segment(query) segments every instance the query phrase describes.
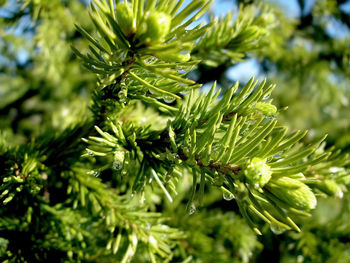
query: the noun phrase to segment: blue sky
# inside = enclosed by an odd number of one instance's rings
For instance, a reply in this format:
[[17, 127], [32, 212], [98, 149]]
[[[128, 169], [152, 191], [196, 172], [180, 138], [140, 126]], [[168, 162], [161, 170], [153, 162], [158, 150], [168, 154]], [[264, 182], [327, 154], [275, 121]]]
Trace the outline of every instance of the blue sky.
[[[232, 80], [238, 80], [244, 83], [248, 81], [252, 75], [259, 79], [266, 77], [259, 72], [259, 62], [255, 59], [247, 59], [247, 60], [229, 68], [227, 72], [227, 77]], [[299, 17], [301, 12], [298, 5], [297, 0], [273, 0], [269, 2], [273, 2], [281, 6], [287, 17], [293, 18], [295, 17]], [[329, 35], [335, 38], [342, 38], [349, 37], [349, 32], [346, 26], [342, 24], [334, 19], [330, 19], [328, 23], [327, 30]], [[234, 1], [226, 0], [215, 0], [213, 7], [214, 14], [219, 16], [225, 14], [229, 10], [233, 10], [235, 7]], [[306, 13], [310, 12], [315, 0], [307, 0], [305, 10]], [[350, 12], [350, 0], [344, 4], [340, 7], [346, 12]]]

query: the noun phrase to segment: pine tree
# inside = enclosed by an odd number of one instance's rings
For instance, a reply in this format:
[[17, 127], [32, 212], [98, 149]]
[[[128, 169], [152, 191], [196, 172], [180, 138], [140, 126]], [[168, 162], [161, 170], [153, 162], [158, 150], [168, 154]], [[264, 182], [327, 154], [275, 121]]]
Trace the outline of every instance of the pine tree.
[[245, 262], [255, 261], [263, 247], [257, 236], [288, 232], [287, 238], [298, 240], [300, 245], [311, 236], [306, 223], [302, 233], [299, 226], [308, 220], [320, 196], [342, 196], [348, 182], [348, 155], [326, 144], [324, 136], [306, 140], [307, 132], [285, 127], [279, 120], [287, 110], [275, 106], [270, 96], [276, 86], [266, 80], [259, 81], [252, 78], [242, 86], [237, 81], [229, 88], [219, 89], [215, 82], [206, 94], [200, 90], [204, 77], [195, 77], [199, 70], [217, 71], [255, 54], [273, 60], [272, 47], [277, 37], [277, 10], [266, 5], [241, 5], [238, 13], [233, 13], [201, 23], [200, 18], [209, 13], [213, 0], [175, 1], [135, 0], [131, 1], [93, 0], [87, 14], [85, 4], [78, 1], [44, 0], [27, 0], [19, 3], [9, 2], [4, 11], [8, 12], [1, 21], [2, 81], [0, 108], [0, 202], [0, 258], [5, 262]]

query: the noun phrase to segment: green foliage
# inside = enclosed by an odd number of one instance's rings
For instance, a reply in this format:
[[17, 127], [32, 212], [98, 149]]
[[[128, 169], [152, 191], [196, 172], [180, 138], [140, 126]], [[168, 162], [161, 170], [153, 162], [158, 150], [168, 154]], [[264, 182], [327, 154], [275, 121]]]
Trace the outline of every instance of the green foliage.
[[[240, 5], [238, 14], [230, 13], [220, 18], [211, 18], [207, 24], [198, 24], [199, 19], [209, 12], [212, 0], [179, 1], [151, 0], [114, 1], [96, 0], [90, 3], [89, 20], [85, 14], [85, 6], [79, 1], [27, 1], [19, 2], [12, 16], [0, 19], [1, 79], [5, 84], [0, 93], [5, 99], [0, 101], [0, 259], [6, 262], [248, 262], [258, 259], [264, 244], [256, 235], [268, 235], [267, 228], [276, 234], [285, 233], [286, 240], [309, 261], [318, 260], [316, 235], [324, 224], [314, 225], [307, 219], [316, 207], [318, 196], [342, 198], [349, 183], [349, 156], [324, 142], [326, 136], [319, 136], [311, 142], [306, 137], [307, 132], [285, 128], [278, 119], [286, 113], [274, 105], [271, 97], [276, 85], [252, 78], [244, 85], [235, 84], [226, 89], [217, 89], [215, 81], [208, 93], [200, 92], [201, 83], [190, 76], [202, 67], [225, 67], [254, 54], [266, 57], [288, 69], [298, 57], [310, 56], [302, 50], [293, 57], [286, 58], [283, 39], [291, 36], [292, 30], [280, 35], [276, 34], [280, 26], [294, 28], [291, 24], [278, 23], [279, 11], [265, 5]], [[340, 242], [336, 239], [328, 249], [332, 263], [339, 258]], [[23, 28], [21, 18], [30, 16], [28, 28]], [[29, 58], [22, 62], [17, 52], [23, 52]], [[288, 261], [287, 252], [281, 248], [282, 259]], [[315, 10], [315, 17], [324, 15], [320, 8]], [[278, 56], [273, 56], [273, 47], [278, 47]], [[304, 240], [316, 240], [306, 246]], [[290, 74], [298, 71], [292, 67]], [[11, 28], [21, 31], [18, 35]]]
[[223, 64], [231, 65], [233, 62], [242, 61], [246, 53], [257, 49], [263, 44], [267, 35], [269, 35], [269, 30], [275, 27], [275, 22], [273, 16], [267, 6], [260, 6], [260, 8], [252, 5], [248, 6], [241, 5], [237, 18], [233, 19], [236, 14], [230, 12], [222, 18], [212, 18], [211, 24], [214, 24], [210, 28], [200, 40], [192, 52], [192, 56], [201, 60], [205, 64], [211, 67], [216, 67]]
[[268, 183], [271, 178], [272, 171], [271, 171], [270, 167], [266, 163], [266, 159], [264, 159], [257, 157], [255, 157], [246, 165], [244, 173], [247, 178], [250, 182], [252, 184], [257, 188], [262, 187]]

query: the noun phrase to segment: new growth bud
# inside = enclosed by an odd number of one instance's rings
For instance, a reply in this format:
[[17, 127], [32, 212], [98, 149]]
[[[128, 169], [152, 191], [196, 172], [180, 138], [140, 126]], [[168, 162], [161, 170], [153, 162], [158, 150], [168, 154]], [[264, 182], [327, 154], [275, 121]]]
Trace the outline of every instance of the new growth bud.
[[325, 180], [317, 184], [317, 188], [326, 194], [330, 196], [334, 196], [341, 197], [343, 196], [343, 193], [341, 189], [337, 183], [335, 181], [331, 180]]
[[268, 183], [271, 178], [272, 170], [271, 172], [270, 166], [266, 164], [266, 159], [258, 158], [259, 157], [255, 157], [249, 161], [244, 172], [245, 175], [249, 182], [258, 188], [263, 186]]
[[127, 37], [133, 34], [135, 29], [134, 27], [133, 29], [133, 16], [132, 9], [130, 3], [126, 3], [122, 2], [116, 5], [116, 19], [121, 30], [126, 37]]
[[141, 30], [141, 34], [140, 39], [147, 44], [156, 43], [162, 41], [169, 32], [171, 24], [171, 18], [168, 14], [161, 12], [155, 12], [148, 14], [145, 19], [143, 25], [143, 30]]
[[277, 110], [276, 106], [275, 106], [272, 104], [264, 102], [260, 102], [255, 105], [256, 110], [257, 110], [263, 113], [264, 115], [269, 116], [276, 114]]
[[168, 52], [157, 52], [156, 57], [157, 57], [162, 60], [166, 61], [175, 62], [186, 62], [190, 60], [190, 54], [188, 53], [184, 54]]
[[148, 15], [148, 16], [146, 20], [147, 27], [147, 31], [146, 33], [148, 38], [152, 41], [156, 42], [161, 40], [169, 33], [171, 22], [171, 18], [168, 14], [161, 12], [155, 12]]
[[309, 187], [305, 184], [298, 180], [287, 177], [281, 177], [279, 178], [270, 180], [267, 186], [271, 193], [284, 202], [290, 206], [297, 209], [302, 210], [307, 210], [314, 209], [317, 204], [317, 200], [314, 194]]

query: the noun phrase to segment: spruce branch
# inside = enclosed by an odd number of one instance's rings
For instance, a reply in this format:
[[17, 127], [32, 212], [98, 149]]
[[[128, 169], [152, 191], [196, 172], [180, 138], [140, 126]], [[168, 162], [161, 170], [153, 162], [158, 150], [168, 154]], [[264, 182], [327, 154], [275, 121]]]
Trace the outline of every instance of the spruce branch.
[[[78, 1], [42, 0], [25, 0], [24, 10], [0, 22], [6, 30], [12, 20], [19, 27], [18, 15], [30, 14], [34, 25], [29, 27], [35, 35], [28, 60], [22, 65], [17, 57], [18, 39], [28, 40], [24, 36], [4, 38], [4, 57], [16, 59], [13, 68], [7, 68], [6, 62], [1, 68], [8, 76], [4, 77], [5, 95], [12, 94], [2, 105], [1, 124], [5, 123], [5, 130], [0, 132], [0, 258], [8, 262], [70, 261], [79, 262], [120, 262], [227, 261], [249, 262], [253, 251], [259, 247], [255, 234], [264, 234], [264, 224], [277, 234], [287, 230], [302, 231], [301, 217], [310, 217], [320, 197], [342, 198], [350, 182], [349, 156], [325, 143], [323, 136], [310, 142], [306, 131], [291, 131], [280, 125], [278, 118], [281, 112], [269, 97], [275, 86], [264, 80], [259, 83], [252, 78], [244, 85], [235, 84], [224, 92], [218, 90], [215, 82], [207, 94], [199, 91], [201, 85], [187, 76], [198, 67], [216, 67], [216, 73], [258, 50], [264, 52], [261, 46], [271, 41], [271, 47], [282, 38], [270, 39], [271, 29], [281, 20], [265, 6], [240, 6], [238, 15], [231, 13], [219, 19], [212, 18], [208, 24], [197, 24], [199, 18], [209, 10], [212, 0], [179, 1], [159, 0], [133, 0], [129, 1], [95, 0], [90, 3], [89, 19], [85, 19], [84, 4]], [[221, 193], [224, 200], [243, 215], [244, 220], [222, 209]], [[34, 113], [40, 113], [38, 125], [18, 123]], [[97, 84], [93, 77], [83, 76], [79, 62], [97, 76]], [[76, 27], [80, 34], [74, 32], [72, 18], [81, 15]], [[269, 58], [287, 53], [272, 50]], [[299, 56], [308, 58], [309, 52], [295, 52]], [[341, 53], [344, 43], [332, 50]], [[287, 63], [288, 72], [298, 72]], [[80, 59], [75, 61], [70, 51], [74, 52]], [[73, 39], [72, 49], [65, 43]], [[89, 99], [92, 115], [87, 113]], [[304, 235], [294, 232], [293, 237]]]
[[[91, 54], [82, 55], [76, 48], [72, 47], [73, 51], [82, 59], [86, 67], [100, 76], [101, 82], [101, 89], [105, 88], [112, 84], [118, 84], [121, 78], [126, 84], [127, 94], [131, 99], [137, 97], [147, 103], [157, 105], [156, 99], [163, 98], [168, 101], [181, 98], [176, 94], [198, 87], [194, 82], [184, 77], [198, 62], [190, 60], [190, 51], [200, 35], [194, 38], [192, 33], [197, 30], [190, 30], [186, 29], [188, 25], [205, 13], [212, 1], [205, 2], [197, 0], [190, 4], [177, 14], [176, 10], [182, 6], [181, 2], [174, 6], [163, 9], [163, 2], [149, 5], [145, 5], [145, 1], [134, 1], [123, 3], [115, 3], [115, 1], [95, 1], [91, 4], [90, 17], [101, 37], [97, 38], [92, 36], [84, 29], [77, 24], [77, 28], [82, 35], [87, 38], [94, 47], [89, 46]], [[184, 23], [184, 21], [197, 9], [196, 14]], [[177, 36], [187, 36], [186, 40]], [[150, 101], [149, 97], [157, 98]], [[131, 79], [127, 78], [130, 72]]]
[[263, 29], [267, 22], [260, 17], [256, 17], [257, 12], [253, 7], [243, 8], [235, 22], [232, 13], [218, 23], [212, 21], [206, 25], [199, 25], [189, 30], [189, 26], [206, 12], [212, 2], [197, 0], [192, 2], [178, 11], [183, 5], [183, 1], [175, 1], [176, 5], [170, 5], [166, 8], [164, 2], [155, 2], [149, 5], [144, 0], [120, 3], [95, 0], [90, 6], [90, 17], [94, 24], [100, 37], [95, 37], [77, 24], [77, 29], [92, 45], [88, 54], [83, 55], [75, 47], [71, 47], [87, 68], [98, 75], [100, 79], [100, 90], [106, 89], [119, 94], [113, 98], [121, 97], [119, 101], [122, 107], [131, 100], [138, 99], [157, 108], [161, 108], [169, 114], [173, 115], [176, 110], [167, 105], [175, 100], [180, 101], [179, 94], [188, 92], [201, 86], [185, 76], [202, 61], [210, 65], [221, 63], [214, 61], [214, 58], [224, 60], [240, 58], [257, 43], [267, 29]]
[[[235, 197], [242, 213], [256, 233], [260, 233], [255, 218], [259, 218], [276, 228], [300, 230], [291, 218], [315, 207], [316, 197], [309, 187], [315, 190], [315, 185], [319, 185], [318, 189], [322, 188], [322, 177], [317, 177], [308, 172], [319, 164], [324, 163], [332, 156], [332, 152], [323, 150], [319, 147], [324, 137], [307, 147], [300, 142], [306, 133], [298, 131], [288, 135], [285, 128], [277, 126], [277, 122], [272, 116], [277, 113], [276, 108], [269, 103], [263, 101], [272, 90], [273, 86], [266, 86], [264, 81], [256, 88], [257, 82], [251, 80], [241, 90], [237, 91], [238, 83], [218, 101], [219, 92], [214, 93], [215, 84], [207, 95], [199, 94], [192, 91], [181, 106], [175, 118], [169, 120], [166, 128], [162, 130], [152, 130], [151, 126], [137, 127], [131, 122], [110, 123], [112, 134], [103, 131], [96, 127], [103, 139], [92, 137], [85, 141], [90, 144], [88, 151], [93, 152], [95, 156], [116, 154], [121, 148], [138, 156], [140, 170], [133, 183], [133, 189], [141, 190], [153, 176], [171, 202], [172, 199], [164, 185], [173, 188], [172, 175], [174, 169], [181, 170], [185, 168], [193, 171], [193, 191], [188, 206], [193, 207], [197, 186], [197, 173], [202, 174], [206, 180], [200, 179], [200, 190], [207, 183], [221, 187], [225, 193]], [[344, 165], [346, 158], [337, 159]], [[296, 200], [299, 195], [306, 198]], [[294, 182], [294, 186], [288, 183], [283, 181]]]
[[141, 203], [130, 200], [129, 195], [122, 196], [107, 190], [105, 185], [95, 176], [85, 176], [89, 170], [81, 167], [76, 167], [73, 174], [69, 175], [71, 182], [68, 190], [74, 199], [73, 207], [80, 205], [87, 208], [89, 212], [96, 218], [110, 236], [105, 248], [115, 254], [123, 248], [119, 247], [126, 244], [127, 248], [122, 255], [122, 262], [128, 260], [133, 257], [137, 248], [139, 242], [147, 245], [152, 257], [159, 256], [165, 259], [172, 259], [171, 246], [178, 240], [184, 238], [184, 234], [181, 232], [164, 224], [165, 218], [162, 218], [160, 213], [149, 212]]

